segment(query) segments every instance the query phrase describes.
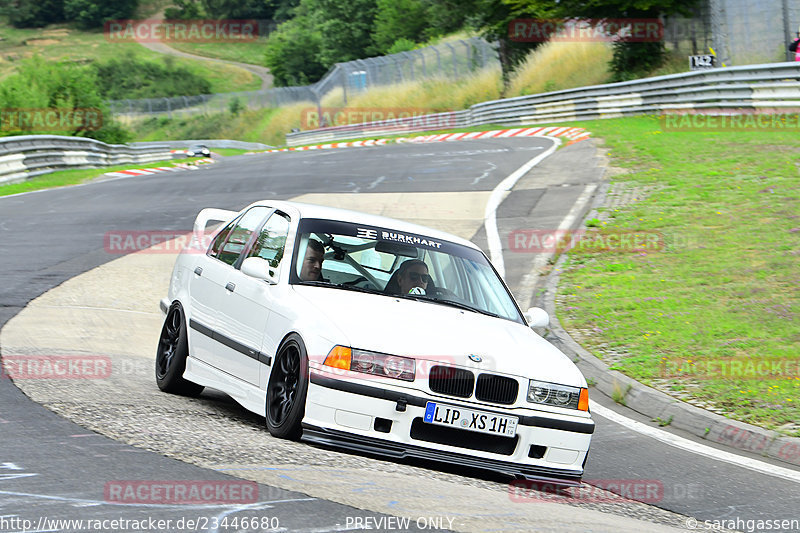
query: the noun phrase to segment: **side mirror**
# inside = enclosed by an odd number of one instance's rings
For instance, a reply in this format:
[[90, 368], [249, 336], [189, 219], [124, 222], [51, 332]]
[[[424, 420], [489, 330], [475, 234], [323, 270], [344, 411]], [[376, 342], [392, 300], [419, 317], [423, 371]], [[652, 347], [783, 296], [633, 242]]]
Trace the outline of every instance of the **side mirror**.
[[273, 285], [277, 284], [277, 267], [272, 267], [267, 260], [259, 257], [249, 257], [242, 262], [241, 269], [242, 273], [253, 278], [265, 280], [268, 284]]
[[549, 315], [544, 309], [537, 307], [532, 307], [527, 310], [524, 315], [528, 323], [531, 328], [544, 327], [548, 326], [550, 321]]

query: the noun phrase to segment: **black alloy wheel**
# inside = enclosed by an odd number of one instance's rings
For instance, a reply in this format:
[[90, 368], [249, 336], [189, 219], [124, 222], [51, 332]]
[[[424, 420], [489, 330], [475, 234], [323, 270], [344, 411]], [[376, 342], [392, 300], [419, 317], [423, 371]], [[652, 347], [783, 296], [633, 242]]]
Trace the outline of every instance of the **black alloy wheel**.
[[308, 366], [305, 348], [299, 336], [293, 334], [284, 342], [274, 362], [267, 387], [266, 410], [266, 420], [267, 428], [274, 437], [297, 440], [302, 434], [301, 424], [305, 411], [305, 403], [308, 386]]
[[205, 387], [188, 381], [183, 378], [188, 354], [188, 345], [185, 321], [181, 304], [175, 303], [170, 307], [162, 329], [156, 354], [155, 371], [156, 382], [161, 391], [188, 396], [198, 396]]

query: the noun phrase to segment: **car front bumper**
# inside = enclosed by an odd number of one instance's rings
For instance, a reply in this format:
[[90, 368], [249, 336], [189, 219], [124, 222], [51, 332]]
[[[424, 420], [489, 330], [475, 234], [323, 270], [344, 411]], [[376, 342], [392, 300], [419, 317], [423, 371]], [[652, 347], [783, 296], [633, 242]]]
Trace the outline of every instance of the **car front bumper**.
[[[312, 368], [305, 414], [303, 439], [315, 443], [398, 458], [415, 458], [442, 462], [498, 472], [521, 478], [565, 484], [579, 484], [594, 429], [594, 423], [590, 418], [543, 416], [548, 414], [531, 410], [505, 410], [483, 404], [471, 404], [447, 397], [427, 397], [419, 392], [413, 394], [333, 377]], [[422, 421], [427, 401], [432, 401], [519, 417], [516, 437], [510, 438], [429, 424]]]

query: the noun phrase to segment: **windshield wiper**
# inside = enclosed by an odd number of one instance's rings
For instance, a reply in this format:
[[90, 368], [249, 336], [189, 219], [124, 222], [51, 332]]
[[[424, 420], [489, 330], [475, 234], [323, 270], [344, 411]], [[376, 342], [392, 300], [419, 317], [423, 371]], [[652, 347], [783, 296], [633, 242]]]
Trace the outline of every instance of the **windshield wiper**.
[[430, 297], [410, 295], [400, 295], [403, 297], [421, 301], [437, 303], [454, 307], [498, 318], [503, 318], [502, 316], [458, 302], [452, 300], [440, 299], [435, 299]]
[[348, 285], [341, 284], [337, 285], [331, 285], [332, 287], [347, 290], [366, 293], [373, 294], [381, 294], [380, 292], [373, 289], [370, 289], [353, 285]]
[[374, 294], [381, 294], [380, 292], [375, 290], [357, 286], [353, 285], [337, 284], [329, 282], [321, 281], [303, 281], [301, 285], [307, 285], [341, 289], [359, 292]]

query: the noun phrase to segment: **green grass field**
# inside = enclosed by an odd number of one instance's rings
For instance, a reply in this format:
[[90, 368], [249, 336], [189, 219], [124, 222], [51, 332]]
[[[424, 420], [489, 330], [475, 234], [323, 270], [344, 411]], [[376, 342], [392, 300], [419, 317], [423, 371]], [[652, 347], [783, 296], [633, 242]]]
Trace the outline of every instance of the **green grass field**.
[[174, 42], [168, 43], [171, 47], [181, 51], [202, 56], [239, 62], [249, 64], [264, 66], [266, 39], [261, 38], [253, 41], [239, 42], [201, 43], [179, 42]]
[[[82, 64], [91, 61], [107, 61], [131, 52], [138, 59], [156, 62], [163, 62], [166, 56], [148, 49], [137, 43], [113, 42], [108, 41], [102, 31], [87, 32], [79, 31], [60, 26], [52, 26], [45, 29], [17, 29], [5, 23], [0, 23], [0, 82], [15, 71], [16, 65], [20, 60], [37, 55], [51, 61], [70, 61]], [[257, 90], [261, 87], [261, 80], [246, 70], [234, 66], [215, 64], [208, 65], [203, 61], [180, 58], [173, 58], [175, 64], [185, 66], [212, 83], [212, 93]]]
[[89, 169], [75, 169], [58, 171], [32, 178], [23, 182], [0, 185], [0, 196], [5, 196], [20, 193], [72, 185], [88, 182], [106, 173], [129, 169], [148, 168], [163, 166], [171, 166], [182, 160], [167, 160], [157, 162], [145, 163]]
[[[703, 132], [691, 131], [664, 132], [657, 118], [646, 117], [578, 123], [606, 142], [612, 165], [630, 170], [611, 181], [653, 189], [645, 198], [607, 213], [601, 231], [649, 230], [663, 236], [663, 247], [647, 252], [573, 251], [562, 274], [557, 309], [560, 320], [588, 349], [620, 371], [640, 381], [727, 414], [740, 420], [800, 436], [800, 298], [800, 147], [796, 131]], [[759, 376], [765, 361], [775, 375]], [[709, 364], [726, 365], [709, 372]]]

